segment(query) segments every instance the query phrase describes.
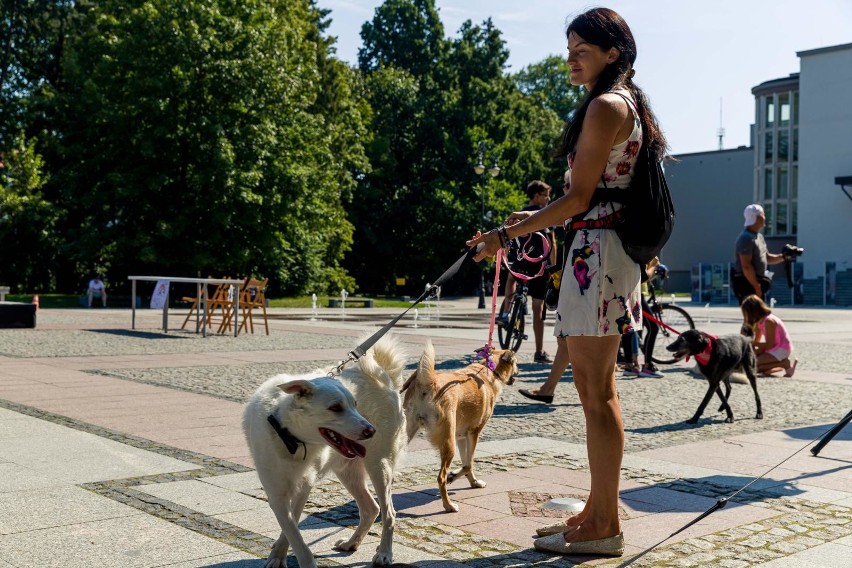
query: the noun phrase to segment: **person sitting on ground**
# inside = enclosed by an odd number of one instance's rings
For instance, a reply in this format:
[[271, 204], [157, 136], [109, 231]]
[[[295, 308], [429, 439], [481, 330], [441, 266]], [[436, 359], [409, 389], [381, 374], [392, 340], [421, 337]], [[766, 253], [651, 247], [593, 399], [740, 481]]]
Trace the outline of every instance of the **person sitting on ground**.
[[754, 348], [757, 356], [758, 372], [765, 375], [770, 375], [775, 372], [783, 370], [786, 377], [793, 377], [798, 362], [795, 358], [792, 363], [789, 357], [793, 349], [793, 345], [786, 327], [781, 319], [773, 314], [769, 306], [757, 295], [750, 295], [744, 299], [741, 307], [746, 324], [751, 326], [755, 329]]
[[92, 308], [93, 298], [100, 298], [102, 302], [103, 307], [106, 307], [107, 303], [107, 295], [105, 291], [105, 285], [104, 283], [99, 275], [95, 275], [88, 285], [87, 296], [88, 307]]

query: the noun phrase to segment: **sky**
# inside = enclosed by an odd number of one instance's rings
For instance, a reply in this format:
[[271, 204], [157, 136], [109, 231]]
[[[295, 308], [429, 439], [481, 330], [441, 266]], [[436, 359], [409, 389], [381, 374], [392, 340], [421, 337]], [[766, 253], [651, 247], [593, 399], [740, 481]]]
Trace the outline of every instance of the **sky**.
[[[673, 155], [719, 149], [718, 128], [724, 128], [723, 149], [750, 144], [750, 126], [754, 121], [755, 104], [751, 89], [764, 81], [785, 77], [800, 70], [797, 52], [852, 42], [852, 0], [616, 0], [601, 4], [547, 0], [435, 0], [447, 37], [456, 37], [461, 24], [469, 19], [478, 24], [491, 17], [510, 51], [509, 72], [515, 72], [550, 55], [566, 56], [565, 28], [572, 17], [589, 8], [602, 4], [619, 12], [632, 29], [638, 49], [634, 81], [645, 91], [668, 139]], [[317, 0], [318, 7], [331, 10], [329, 34], [337, 37], [337, 57], [355, 65], [362, 24], [371, 19], [382, 0]]]

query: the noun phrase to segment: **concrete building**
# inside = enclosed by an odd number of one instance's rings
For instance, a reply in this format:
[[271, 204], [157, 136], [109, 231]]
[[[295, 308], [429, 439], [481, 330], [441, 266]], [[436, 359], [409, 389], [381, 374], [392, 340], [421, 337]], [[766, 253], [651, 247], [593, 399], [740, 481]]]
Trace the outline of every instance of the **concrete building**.
[[733, 243], [742, 227], [741, 208], [752, 202], [762, 203], [768, 216], [764, 234], [770, 251], [779, 252], [787, 242], [805, 248], [805, 253], [791, 267], [791, 289], [782, 265], [776, 266], [772, 296], [780, 304], [852, 305], [852, 137], [852, 105], [848, 104], [852, 88], [852, 43], [799, 52], [801, 70], [786, 77], [767, 81], [754, 87], [755, 115], [750, 146], [732, 150], [710, 151], [676, 156], [677, 161], [667, 164], [667, 175], [674, 197], [678, 216], [675, 230], [662, 258], [671, 270], [669, 289], [679, 291], [692, 290], [694, 301], [728, 303], [728, 264], [733, 261]]

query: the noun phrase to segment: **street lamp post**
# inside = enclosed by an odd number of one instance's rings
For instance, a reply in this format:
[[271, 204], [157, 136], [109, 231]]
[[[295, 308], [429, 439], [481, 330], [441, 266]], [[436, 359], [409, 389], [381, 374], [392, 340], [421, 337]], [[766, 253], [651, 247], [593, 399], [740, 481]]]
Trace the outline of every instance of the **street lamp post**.
[[[484, 233], [484, 225], [487, 219], [485, 208], [485, 178], [483, 174], [487, 171], [484, 162], [486, 157], [485, 153], [488, 148], [485, 142], [481, 141], [478, 144], [478, 162], [474, 167], [474, 171], [480, 179], [481, 212], [480, 223], [482, 224]], [[484, 270], [481, 263], [479, 263], [480, 278], [479, 299], [478, 309], [485, 309], [485, 277]], [[492, 167], [487, 170], [489, 174], [492, 178], [500, 174], [500, 168], [497, 162], [497, 157], [492, 157]]]

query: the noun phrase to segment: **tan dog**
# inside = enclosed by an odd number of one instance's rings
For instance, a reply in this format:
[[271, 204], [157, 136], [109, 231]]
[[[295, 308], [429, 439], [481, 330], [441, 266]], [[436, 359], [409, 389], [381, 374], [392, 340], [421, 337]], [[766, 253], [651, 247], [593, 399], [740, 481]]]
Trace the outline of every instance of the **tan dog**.
[[[504, 384], [512, 384], [518, 371], [515, 354], [510, 350], [494, 350], [492, 357], [496, 364], [495, 370], [491, 371], [481, 362], [471, 364], [461, 370], [439, 373], [435, 372], [435, 355], [432, 343], [428, 341], [416, 371], [403, 386], [404, 398], [403, 406], [406, 416], [409, 442], [421, 428], [425, 429], [429, 442], [439, 450], [441, 463], [438, 482], [444, 509], [449, 512], [458, 512], [459, 506], [449, 500], [446, 486], [464, 472], [472, 487], [486, 487], [485, 481], [477, 480], [473, 471], [473, 457], [480, 434], [491, 416]], [[447, 474], [454, 457], [456, 441], [461, 455], [462, 468]]]

